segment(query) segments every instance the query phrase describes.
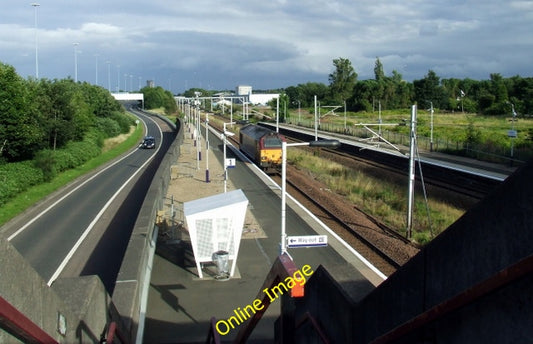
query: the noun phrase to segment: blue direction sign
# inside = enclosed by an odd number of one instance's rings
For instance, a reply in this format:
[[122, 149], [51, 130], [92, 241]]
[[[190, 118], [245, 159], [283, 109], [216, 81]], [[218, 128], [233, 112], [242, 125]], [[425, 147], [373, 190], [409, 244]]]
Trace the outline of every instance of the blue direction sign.
[[287, 236], [287, 248], [310, 247], [320, 247], [327, 246], [327, 235], [311, 235], [307, 236]]

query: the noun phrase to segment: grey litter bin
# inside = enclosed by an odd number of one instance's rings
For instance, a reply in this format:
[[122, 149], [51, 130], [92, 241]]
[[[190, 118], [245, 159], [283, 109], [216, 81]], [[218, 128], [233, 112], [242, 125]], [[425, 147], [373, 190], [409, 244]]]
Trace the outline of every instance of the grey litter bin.
[[218, 273], [216, 277], [218, 279], [230, 278], [229, 277], [229, 269], [228, 267], [229, 253], [226, 251], [221, 250], [216, 252], [213, 255], [213, 259], [217, 267]]

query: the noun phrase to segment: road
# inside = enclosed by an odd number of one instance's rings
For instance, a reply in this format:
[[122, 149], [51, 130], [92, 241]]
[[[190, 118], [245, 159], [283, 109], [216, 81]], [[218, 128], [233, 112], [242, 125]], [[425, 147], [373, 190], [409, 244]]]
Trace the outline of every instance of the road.
[[24, 214], [7, 229], [10, 241], [50, 286], [58, 277], [70, 277], [86, 275], [99, 275], [109, 293], [112, 294], [116, 277], [138, 212], [157, 167], [174, 137], [174, 133], [162, 131], [160, 125], [149, 116], [137, 114], [148, 135], [155, 136], [157, 145], [154, 150], [135, 149], [104, 167], [77, 180]]

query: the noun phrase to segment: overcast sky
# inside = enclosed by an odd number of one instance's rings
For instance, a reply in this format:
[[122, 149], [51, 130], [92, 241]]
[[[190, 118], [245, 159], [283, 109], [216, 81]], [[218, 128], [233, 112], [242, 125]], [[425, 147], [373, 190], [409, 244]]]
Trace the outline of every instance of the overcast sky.
[[[528, 77], [533, 76], [533, 0], [514, 1], [502, 0], [304, 0], [192, 1], [152, 0], [148, 1], [102, 0], [37, 0], [40, 6], [32, 8], [31, 1], [3, 0], [0, 15], [0, 62], [12, 65], [22, 77], [36, 76], [35, 51], [37, 37], [39, 78], [75, 78], [76, 59], [78, 80], [93, 83], [116, 90], [120, 80], [120, 90], [136, 90], [151, 78], [158, 85], [177, 93], [193, 87], [208, 89], [233, 89], [238, 85], [251, 85], [255, 89], [282, 88], [308, 82], [322, 82], [329, 85], [328, 76], [333, 70], [333, 59], [341, 57], [350, 60], [360, 80], [372, 78], [376, 57], [380, 58], [387, 76], [395, 69], [407, 80], [422, 79], [431, 68], [441, 78], [470, 78], [480, 80], [490, 79], [490, 73], [499, 73], [506, 77], [517, 75]], [[35, 28], [35, 12], [37, 19], [37, 36]]]

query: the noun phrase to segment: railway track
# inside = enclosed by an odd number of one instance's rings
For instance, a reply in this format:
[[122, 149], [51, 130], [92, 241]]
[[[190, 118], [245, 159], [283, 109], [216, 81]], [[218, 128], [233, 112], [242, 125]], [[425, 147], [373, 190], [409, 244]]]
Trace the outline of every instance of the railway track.
[[[312, 181], [307, 178], [297, 178], [302, 175], [292, 167], [288, 165], [288, 191], [294, 197], [337, 234], [387, 276], [391, 274], [419, 251], [411, 242], [376, 219], [351, 204], [348, 209], [339, 209], [339, 205], [347, 205], [345, 201], [338, 196], [334, 200], [331, 193], [324, 194], [323, 187], [310, 185]], [[281, 184], [280, 174], [271, 176], [277, 183]], [[228, 139], [238, 146], [238, 140], [232, 137]], [[215, 130], [222, 131], [222, 129], [214, 125]]]
[[[377, 228], [371, 228], [337, 214], [335, 210], [331, 208], [331, 202], [323, 202], [317, 201], [316, 193], [309, 193], [308, 185], [299, 185], [291, 181], [287, 181], [287, 188], [288, 192], [311, 212], [323, 222], [346, 242], [370, 262], [379, 270], [388, 276], [394, 272], [408, 260], [412, 255], [397, 254], [398, 251], [404, 251], [407, 246], [409, 251], [413, 253], [419, 252], [407, 240], [391, 230], [380, 226], [380, 223], [355, 207], [351, 211], [358, 216], [362, 216], [375, 224]], [[281, 177], [278, 175], [273, 178], [276, 182], [281, 183]]]

